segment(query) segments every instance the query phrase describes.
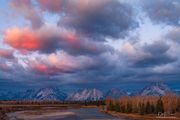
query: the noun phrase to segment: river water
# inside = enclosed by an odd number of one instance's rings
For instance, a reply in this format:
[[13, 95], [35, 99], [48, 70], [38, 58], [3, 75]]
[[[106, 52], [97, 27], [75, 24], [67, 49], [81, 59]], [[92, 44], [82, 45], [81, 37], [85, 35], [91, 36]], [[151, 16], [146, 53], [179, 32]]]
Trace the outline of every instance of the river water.
[[[41, 112], [41, 114], [38, 114], [38, 112], [34, 111], [25, 111], [9, 113], [8, 115], [10, 119], [11, 120], [126, 120], [128, 119], [119, 118], [103, 113], [98, 110], [98, 108], [81, 108], [77, 109], [72, 109], [62, 110], [57, 112], [57, 111], [53, 113], [54, 112], [42, 114], [44, 113]], [[32, 114], [27, 114], [27, 113], [31, 113]], [[34, 114], [35, 112], [36, 114]]]

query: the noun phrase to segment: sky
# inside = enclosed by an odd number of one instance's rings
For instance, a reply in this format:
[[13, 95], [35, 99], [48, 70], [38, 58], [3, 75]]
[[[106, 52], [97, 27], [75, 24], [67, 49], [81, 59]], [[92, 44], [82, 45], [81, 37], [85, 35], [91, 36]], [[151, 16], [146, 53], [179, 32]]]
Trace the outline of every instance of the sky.
[[180, 0], [0, 0], [0, 84], [1, 90], [8, 89], [16, 89], [32, 87], [49, 86], [61, 86], [70, 89], [74, 88], [93, 87], [101, 89], [107, 89], [113, 87], [121, 87], [125, 89], [138, 89], [139, 87], [152, 82], [163, 82], [168, 84], [174, 89], [179, 90], [180, 76]]

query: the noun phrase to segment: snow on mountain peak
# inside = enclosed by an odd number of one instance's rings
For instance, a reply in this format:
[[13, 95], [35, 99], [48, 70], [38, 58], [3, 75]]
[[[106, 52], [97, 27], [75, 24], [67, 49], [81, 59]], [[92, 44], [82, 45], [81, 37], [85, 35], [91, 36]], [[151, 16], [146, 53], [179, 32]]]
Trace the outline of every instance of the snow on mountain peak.
[[147, 86], [141, 91], [140, 90], [139, 95], [145, 96], [146, 95], [161, 96], [163, 96], [169, 93], [173, 93], [172, 92], [170, 89], [169, 87], [168, 89], [168, 86], [162, 83], [152, 83], [151, 85]]
[[64, 99], [68, 96], [66, 94], [61, 91], [57, 88], [52, 88], [48, 87], [46, 88], [42, 88], [37, 91], [35, 97], [35, 101], [36, 99], [39, 100], [59, 100], [64, 101]]
[[70, 94], [67, 99], [67, 100], [72, 101], [89, 101], [87, 100], [92, 101], [102, 100], [103, 98], [103, 93], [100, 91], [94, 88], [95, 89], [87, 89], [79, 90]]

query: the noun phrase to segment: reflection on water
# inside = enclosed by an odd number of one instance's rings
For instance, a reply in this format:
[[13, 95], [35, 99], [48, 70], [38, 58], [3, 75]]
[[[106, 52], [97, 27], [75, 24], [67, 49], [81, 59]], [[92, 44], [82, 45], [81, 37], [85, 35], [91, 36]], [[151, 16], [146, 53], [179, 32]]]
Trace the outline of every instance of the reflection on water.
[[88, 120], [93, 119], [107, 119], [111, 120], [114, 119], [112, 120], [116, 119], [119, 120], [117, 118], [107, 114], [99, 112], [100, 111], [96, 108], [82, 108], [78, 109], [74, 109], [68, 110], [73, 112], [76, 113], [77, 120], [81, 120], [90, 119]]
[[[98, 108], [81, 108], [79, 109], [71, 109], [65, 110], [61, 111], [63, 110], [57, 112], [57, 111], [54, 113], [49, 113], [51, 114], [47, 113], [43, 114], [44, 113], [34, 115], [30, 114], [24, 114], [28, 112], [17, 112], [11, 113], [8, 115], [11, 119], [9, 120], [20, 120], [18, 119], [23, 120], [124, 120], [126, 119], [121, 119], [107, 114], [103, 113], [98, 110]], [[34, 111], [33, 112], [34, 114]]]

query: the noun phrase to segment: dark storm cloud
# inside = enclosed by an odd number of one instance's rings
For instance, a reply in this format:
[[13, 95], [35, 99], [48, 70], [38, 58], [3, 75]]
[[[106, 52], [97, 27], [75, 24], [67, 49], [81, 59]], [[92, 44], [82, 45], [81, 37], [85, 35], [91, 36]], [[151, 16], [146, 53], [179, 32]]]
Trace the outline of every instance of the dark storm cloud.
[[143, 8], [143, 9], [151, 19], [157, 23], [163, 22], [171, 25], [179, 26], [180, 24], [180, 1], [178, 0], [141, 0]]
[[142, 54], [138, 54], [135, 56], [130, 58], [130, 60], [132, 67], [153, 67], [166, 64], [175, 62], [178, 59], [174, 57], [167, 53], [170, 48], [170, 46], [166, 43], [162, 41], [156, 41], [151, 44], [145, 44], [141, 49], [140, 47], [140, 52], [141, 50]]
[[148, 52], [152, 54], [152, 55], [156, 55], [157, 53], [157, 55], [166, 53], [169, 49], [170, 47], [168, 44], [163, 41], [156, 41], [151, 44], [145, 45], [144, 48], [145, 52]]
[[136, 61], [135, 61], [133, 65], [136, 67], [151, 67], [159, 65], [171, 63], [175, 61], [175, 59], [170, 56], [166, 54], [152, 55], [151, 53], [150, 55], [142, 59], [140, 59]]
[[58, 25], [61, 26], [67, 27], [74, 30], [79, 32], [80, 34], [84, 34], [89, 37], [93, 37], [94, 40], [104, 40], [104, 37], [109, 37], [114, 38], [125, 37], [129, 31], [138, 26], [136, 19], [135, 11], [130, 4], [127, 4], [121, 1], [117, 0], [64, 0], [54, 0], [52, 3], [51, 0], [38, 0], [38, 2], [42, 10], [57, 14], [61, 16]]
[[124, 37], [128, 32], [129, 31], [138, 26], [138, 24], [135, 20], [135, 16], [133, 12], [134, 12], [131, 6], [127, 4], [119, 2], [118, 0], [109, 0], [101, 1], [101, 0], [97, 2], [94, 0], [90, 1], [86, 1], [78, 0], [80, 1], [71, 6], [70, 10], [66, 12], [64, 18], [61, 18], [58, 24], [59, 26], [63, 26], [67, 27], [71, 29], [75, 29], [77, 31], [81, 34], [84, 34], [88, 36], [93, 38], [95, 40], [104, 40], [104, 37], [117, 38]]

